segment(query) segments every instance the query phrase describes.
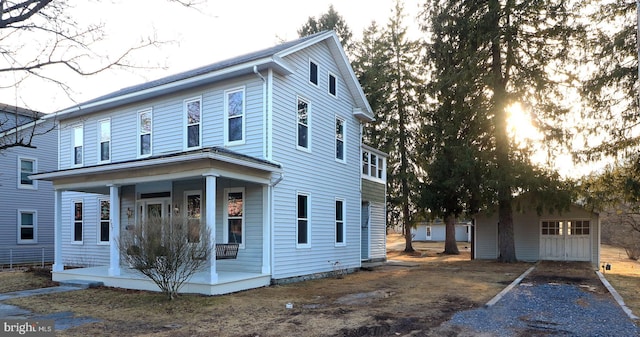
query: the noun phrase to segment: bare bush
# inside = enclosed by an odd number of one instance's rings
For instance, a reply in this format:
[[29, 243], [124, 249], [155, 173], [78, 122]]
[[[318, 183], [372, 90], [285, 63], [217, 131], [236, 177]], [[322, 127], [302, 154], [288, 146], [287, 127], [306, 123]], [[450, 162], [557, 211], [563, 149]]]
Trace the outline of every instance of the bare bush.
[[170, 300], [174, 299], [183, 284], [187, 281], [197, 272], [205, 268], [208, 264], [208, 259], [213, 258], [212, 253], [210, 232], [206, 226], [200, 226], [198, 220], [175, 217], [171, 219], [162, 219], [158, 217], [152, 217], [138, 224], [122, 235], [118, 242], [120, 252], [124, 260], [133, 269], [152, 280]]
[[629, 259], [636, 260], [640, 259], [640, 215], [630, 212], [625, 209], [619, 208], [604, 215], [601, 222], [603, 226], [602, 233], [602, 241], [604, 242], [624, 249]]

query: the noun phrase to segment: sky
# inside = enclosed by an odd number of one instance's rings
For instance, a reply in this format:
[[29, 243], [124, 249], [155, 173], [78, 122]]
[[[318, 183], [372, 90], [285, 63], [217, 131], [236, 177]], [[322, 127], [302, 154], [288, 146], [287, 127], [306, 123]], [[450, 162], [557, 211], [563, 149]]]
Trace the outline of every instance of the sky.
[[[94, 76], [84, 77], [65, 71], [52, 73], [53, 78], [62, 78], [72, 91], [70, 97], [54, 85], [34, 78], [27, 79], [18, 89], [0, 89], [1, 102], [24, 107], [47, 113], [51, 113], [116, 90], [272, 46], [283, 40], [292, 40], [298, 38], [297, 30], [305, 23], [310, 16], [317, 17], [327, 12], [330, 5], [345, 19], [355, 38], [359, 39], [363, 30], [375, 20], [379, 25], [385, 25], [388, 21], [395, 0], [316, 0], [312, 1], [294, 0], [235, 0], [231, 1], [205, 0], [195, 9], [185, 8], [175, 3], [161, 0], [68, 0], [76, 6], [71, 14], [80, 26], [93, 23], [104, 23], [106, 36], [103, 43], [98, 45], [94, 49], [113, 56], [149, 37], [168, 42], [158, 47], [152, 47], [136, 54], [134, 61], [143, 68], [126, 70], [108, 70]], [[418, 26], [415, 20], [421, 0], [404, 0], [406, 17], [405, 23], [413, 33], [418, 34]]]

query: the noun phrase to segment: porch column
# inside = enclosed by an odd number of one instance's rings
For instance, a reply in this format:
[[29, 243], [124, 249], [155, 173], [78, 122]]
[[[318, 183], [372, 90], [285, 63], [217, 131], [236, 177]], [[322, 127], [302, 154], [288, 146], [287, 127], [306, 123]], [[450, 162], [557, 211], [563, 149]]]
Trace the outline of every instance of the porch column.
[[215, 214], [216, 208], [216, 191], [217, 175], [209, 173], [211, 174], [204, 174], [205, 180], [205, 215], [206, 227], [210, 234], [211, 254], [209, 261], [209, 269], [208, 276], [210, 285], [218, 282], [218, 277], [216, 267], [216, 252], [215, 248], [216, 238], [216, 218]]
[[272, 214], [272, 193], [273, 187], [269, 184], [263, 186], [262, 193], [263, 191], [263, 218], [262, 261], [262, 274], [271, 274], [271, 258], [272, 236], [271, 232]]
[[52, 272], [60, 272], [64, 270], [64, 266], [62, 256], [62, 195], [62, 191], [58, 189], [55, 189], [54, 194], [54, 263], [52, 267]]
[[110, 260], [110, 264], [108, 272], [108, 276], [120, 276], [120, 255], [118, 247], [118, 242], [120, 235], [120, 187], [116, 185], [108, 185], [110, 189], [110, 229], [109, 234]]

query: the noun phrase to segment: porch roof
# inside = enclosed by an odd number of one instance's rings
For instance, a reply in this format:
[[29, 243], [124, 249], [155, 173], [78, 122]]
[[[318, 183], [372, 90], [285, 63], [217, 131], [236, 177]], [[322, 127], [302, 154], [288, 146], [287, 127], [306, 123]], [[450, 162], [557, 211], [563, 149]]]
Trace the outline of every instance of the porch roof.
[[[147, 177], [155, 175], [161, 175], [169, 178], [177, 179], [197, 175], [211, 174], [240, 179], [255, 175], [255, 181], [268, 180], [265, 176], [274, 173], [282, 173], [281, 165], [266, 160], [245, 155], [219, 147], [209, 147], [195, 150], [165, 154], [119, 162], [72, 168], [34, 174], [30, 176], [30, 179], [51, 181], [65, 185], [98, 185], [127, 183], [128, 180], [143, 181], [142, 177]], [[159, 169], [156, 173], [149, 171], [152, 169]], [[168, 166], [173, 168], [167, 170]]]

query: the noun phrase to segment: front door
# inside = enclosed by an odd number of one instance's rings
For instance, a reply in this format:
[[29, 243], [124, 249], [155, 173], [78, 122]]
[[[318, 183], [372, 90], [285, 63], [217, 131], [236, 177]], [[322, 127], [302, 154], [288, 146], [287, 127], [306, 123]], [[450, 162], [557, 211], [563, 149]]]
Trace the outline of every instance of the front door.
[[590, 220], [545, 220], [541, 222], [540, 251], [540, 259], [544, 260], [577, 261], [590, 261], [591, 255], [590, 224]]

